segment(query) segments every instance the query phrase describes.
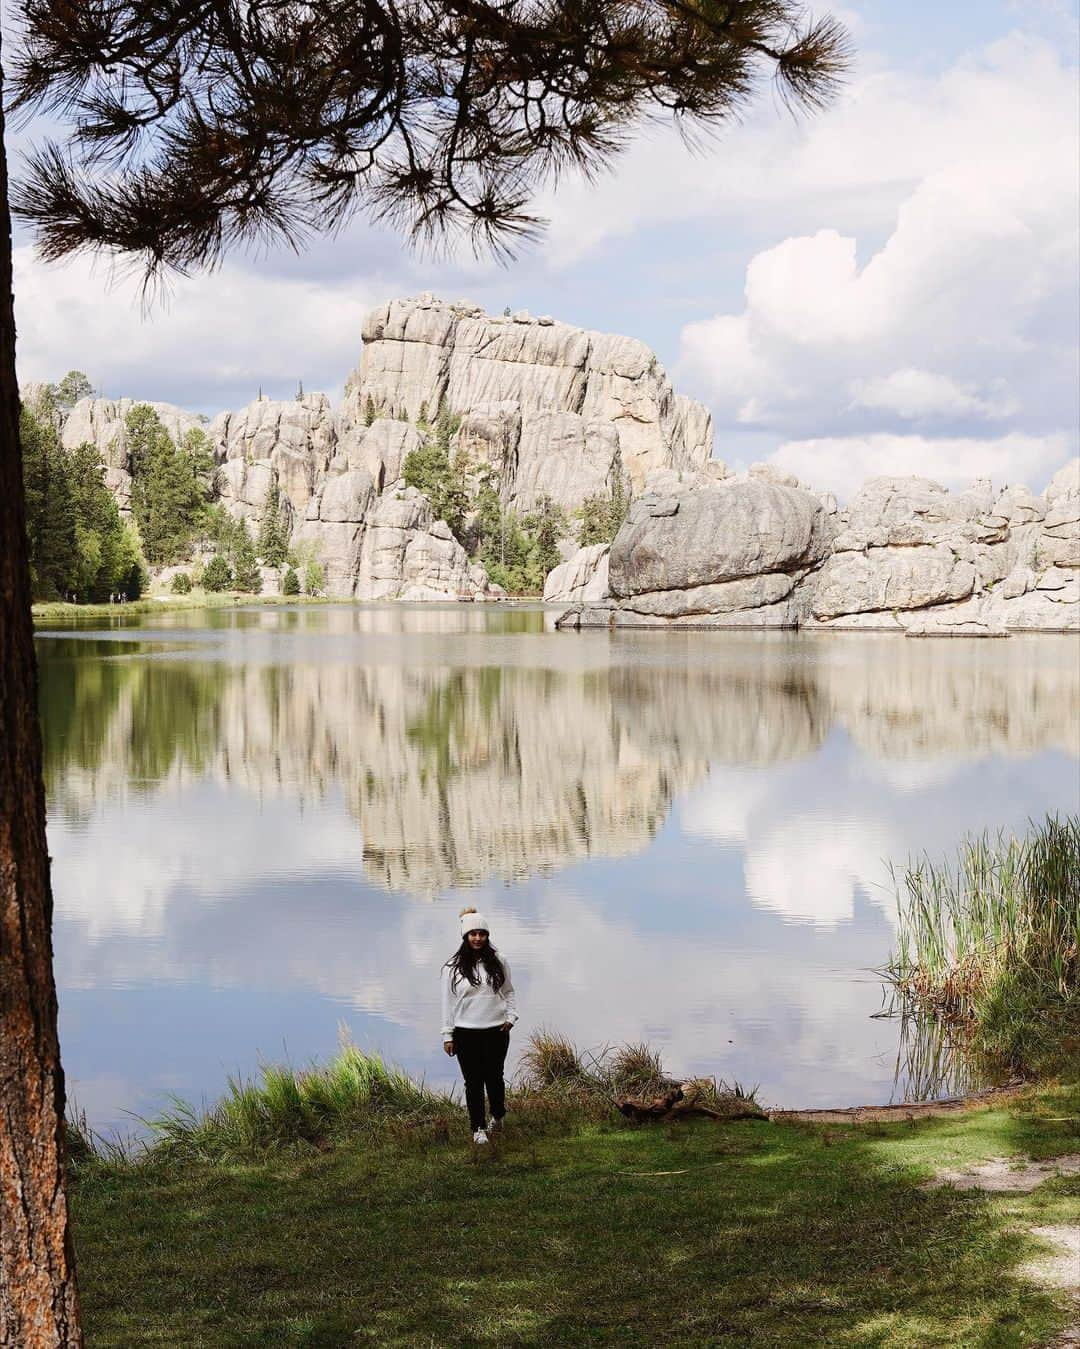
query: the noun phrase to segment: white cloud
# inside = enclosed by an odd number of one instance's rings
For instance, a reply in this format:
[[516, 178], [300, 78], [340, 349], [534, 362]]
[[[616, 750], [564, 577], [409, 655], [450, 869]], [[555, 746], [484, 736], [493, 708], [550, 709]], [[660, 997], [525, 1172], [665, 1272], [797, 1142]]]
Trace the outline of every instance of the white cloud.
[[[828, 187], [827, 223], [756, 252], [746, 268], [744, 309], [686, 325], [682, 335], [682, 375], [712, 400], [722, 440], [724, 423], [795, 437], [774, 458], [815, 484], [848, 491], [868, 472], [927, 472], [951, 482], [978, 476], [1045, 481], [1070, 452], [1075, 421], [1077, 272], [1080, 257], [1075, 165], [1080, 154], [1075, 117], [1075, 76], [1049, 45], [1016, 36], [959, 65], [933, 83], [883, 75], [864, 81], [853, 95], [858, 117], [828, 114], [797, 147], [779, 176], [794, 196], [813, 179]], [[868, 189], [891, 182], [901, 193], [891, 208], [881, 197], [860, 223], [844, 192], [864, 175]], [[989, 442], [980, 430], [988, 422], [1006, 422], [1010, 433]], [[919, 420], [928, 436], [897, 438], [897, 430]], [[885, 241], [861, 262], [865, 239]], [[758, 209], [776, 194], [774, 183], [756, 200]]]
[[1041, 492], [1056, 469], [1070, 453], [1067, 437], [1061, 433], [1041, 437], [1014, 433], [994, 439], [968, 438], [941, 438], [885, 433], [861, 436], [835, 436], [783, 442], [770, 458], [771, 462], [817, 488], [843, 494], [869, 478], [882, 475], [927, 477], [953, 489], [967, 487], [977, 478], [989, 478], [999, 486], [1022, 483]]
[[184, 403], [219, 392], [221, 401], [208, 412], [249, 400], [260, 386], [291, 393], [301, 378], [308, 390], [338, 387], [359, 359], [363, 314], [394, 288], [391, 282], [296, 279], [227, 264], [220, 271], [176, 280], [167, 299], [143, 310], [138, 279], [80, 257], [60, 265], [43, 263], [28, 245], [14, 250], [14, 285], [18, 334], [17, 361], [21, 381], [55, 379], [71, 368], [85, 369], [106, 394], [151, 397]]
[[969, 414], [993, 420], [1008, 416], [1018, 408], [1016, 401], [1000, 394], [982, 396], [974, 386], [962, 386], [946, 376], [908, 367], [888, 374], [854, 382], [851, 389], [853, 406], [893, 412], [900, 417], [911, 420], [925, 419], [937, 415], [949, 417]]

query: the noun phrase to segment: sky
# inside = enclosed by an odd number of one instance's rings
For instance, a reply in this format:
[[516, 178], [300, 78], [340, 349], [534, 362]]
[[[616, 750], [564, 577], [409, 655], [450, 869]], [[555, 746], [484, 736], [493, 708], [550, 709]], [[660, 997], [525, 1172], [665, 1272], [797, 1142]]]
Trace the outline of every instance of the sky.
[[[100, 263], [43, 264], [26, 236], [16, 231], [15, 287], [20, 379], [54, 379], [77, 367], [105, 394], [168, 401], [211, 415], [265, 394], [282, 397], [322, 388], [336, 398], [359, 358], [362, 315], [377, 303], [426, 290], [500, 312], [507, 306], [641, 339], [655, 350], [679, 391], [700, 399], [714, 412], [715, 456], [737, 471], [756, 461], [773, 462], [812, 486], [848, 497], [868, 476], [916, 473], [959, 488], [980, 477], [1040, 490], [1078, 448], [1080, 345], [1080, 98], [1077, 68], [1077, 6], [1060, 0], [970, 0], [951, 4], [857, 0], [833, 11], [847, 24], [858, 54], [841, 98], [816, 117], [791, 117], [768, 85], [751, 111], [696, 153], [663, 127], [641, 136], [598, 184], [567, 179], [537, 203], [550, 226], [513, 264], [415, 256], [389, 233], [358, 222], [338, 238], [317, 240], [305, 254], [235, 255], [215, 274], [177, 281], [168, 298], [144, 314], [135, 279]], [[33, 125], [12, 140], [16, 152], [36, 135]]]

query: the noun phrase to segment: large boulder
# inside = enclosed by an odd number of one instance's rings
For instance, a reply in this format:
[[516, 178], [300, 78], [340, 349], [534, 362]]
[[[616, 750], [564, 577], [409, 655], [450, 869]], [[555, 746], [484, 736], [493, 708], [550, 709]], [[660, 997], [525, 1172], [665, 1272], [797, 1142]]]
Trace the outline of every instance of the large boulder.
[[924, 478], [880, 478], [868, 482], [842, 511], [830, 499], [814, 497], [768, 464], [753, 466], [745, 479], [711, 482], [700, 471], [687, 476], [670, 468], [653, 474], [611, 549], [609, 600], [575, 591], [567, 600], [574, 605], [557, 623], [562, 627], [610, 626], [724, 627], [788, 626], [892, 632], [914, 636], [1006, 636], [1013, 631], [1080, 631], [1080, 474], [1072, 463], [1058, 472], [1043, 498], [1016, 484], [996, 494], [985, 479], [956, 494]]
[[434, 520], [428, 499], [416, 489], [398, 482], [374, 503], [366, 518], [352, 595], [357, 599], [470, 600], [483, 597], [488, 588], [486, 574], [467, 555], [444, 522]]
[[918, 547], [885, 546], [862, 552], [840, 552], [830, 558], [817, 578], [812, 607], [817, 618], [834, 618], [840, 615], [876, 611], [910, 610], [964, 599], [972, 593], [975, 583], [975, 567], [969, 562], [961, 561], [947, 544]]
[[609, 545], [601, 542], [579, 549], [570, 559], [554, 568], [546, 578], [543, 597], [546, 602], [591, 602], [606, 599], [609, 592], [608, 579]]
[[805, 491], [758, 480], [723, 480], [706, 488], [671, 496], [647, 495], [635, 502], [611, 548], [610, 581], [612, 595], [623, 598], [663, 591], [685, 591], [702, 586], [811, 567], [823, 560], [830, 542], [823, 503]]

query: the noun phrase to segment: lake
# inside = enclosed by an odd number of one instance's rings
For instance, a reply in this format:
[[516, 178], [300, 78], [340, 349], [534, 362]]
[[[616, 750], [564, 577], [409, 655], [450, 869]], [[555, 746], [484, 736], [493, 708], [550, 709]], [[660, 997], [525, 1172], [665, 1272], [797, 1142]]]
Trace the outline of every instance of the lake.
[[839, 1105], [899, 1099], [909, 1088], [898, 1020], [883, 1017], [879, 969], [892, 949], [896, 902], [889, 868], [922, 851], [949, 855], [966, 832], [1025, 828], [1028, 818], [1080, 806], [1080, 650], [1074, 637], [914, 640], [873, 634], [558, 632], [541, 606], [326, 606], [169, 611], [38, 632], [62, 1044], [70, 1094], [98, 1129], [131, 1132], [174, 1093], [196, 1103], [217, 1098], [230, 1075], [253, 1075], [263, 1061], [328, 1059], [343, 1034], [436, 1083], [457, 1080], [439, 1036], [438, 969], [457, 943], [459, 908], [472, 903], [490, 917], [493, 943], [511, 959], [522, 1015], [511, 1058], [532, 1026], [557, 1028], [585, 1047], [646, 1039], [673, 1069], [759, 1084], [763, 1101], [786, 1106]]

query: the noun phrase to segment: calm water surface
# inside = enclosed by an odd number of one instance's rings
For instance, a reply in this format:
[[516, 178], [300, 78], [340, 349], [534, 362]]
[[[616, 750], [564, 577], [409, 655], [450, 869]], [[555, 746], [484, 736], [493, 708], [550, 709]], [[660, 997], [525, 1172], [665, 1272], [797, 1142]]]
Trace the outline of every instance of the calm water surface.
[[647, 1039], [673, 1068], [760, 1083], [767, 1102], [803, 1106], [885, 1100], [906, 1089], [896, 1021], [881, 1019], [880, 967], [893, 943], [895, 901], [887, 867], [922, 849], [948, 853], [968, 830], [1018, 828], [1046, 811], [1079, 807], [1080, 651], [1072, 638], [919, 641], [869, 635], [554, 632], [541, 609], [335, 606], [133, 615], [120, 626], [39, 633], [62, 1040], [71, 1092], [99, 1128], [131, 1129], [129, 1113], [150, 1114], [173, 1092], [195, 1101], [217, 1097], [230, 1074], [252, 1074], [260, 1061], [331, 1056], [341, 1031], [434, 1081], [454, 1080], [439, 1043], [438, 968], [456, 943], [458, 909], [471, 902], [490, 916], [494, 942], [512, 958], [525, 1031], [544, 1023], [586, 1045]]

